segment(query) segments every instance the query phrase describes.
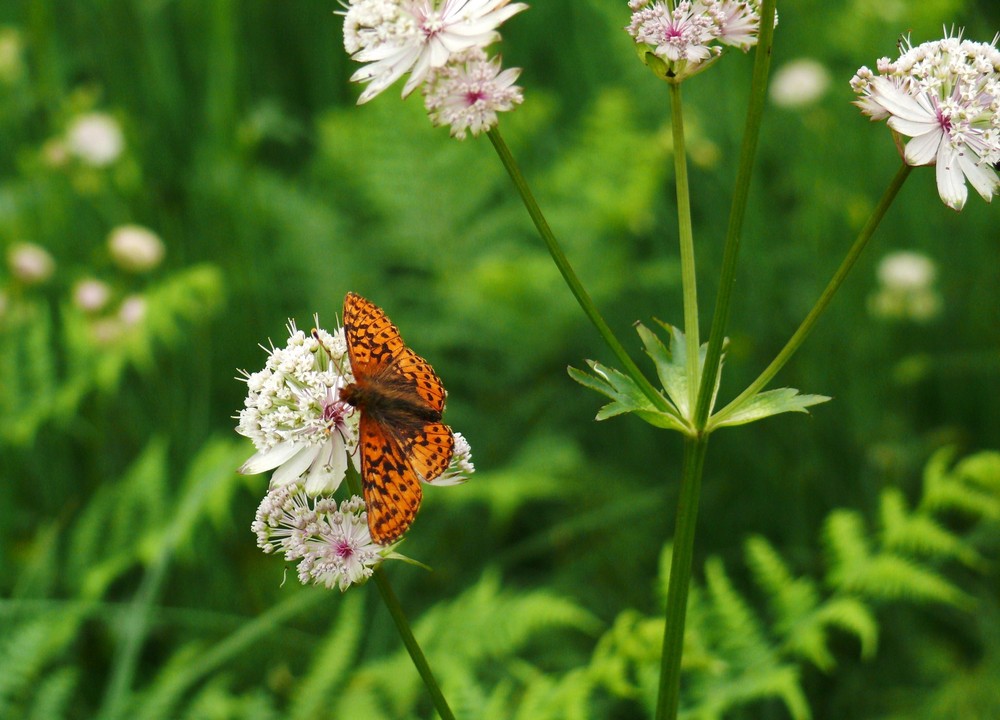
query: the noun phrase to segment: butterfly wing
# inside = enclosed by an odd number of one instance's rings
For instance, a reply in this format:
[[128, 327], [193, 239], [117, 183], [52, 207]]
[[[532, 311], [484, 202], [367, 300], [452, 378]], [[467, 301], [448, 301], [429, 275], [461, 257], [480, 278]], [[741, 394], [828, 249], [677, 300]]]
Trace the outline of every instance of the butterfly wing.
[[356, 378], [365, 378], [390, 365], [395, 357], [405, 346], [396, 327], [379, 307], [357, 294], [347, 293], [344, 303], [343, 322], [349, 357], [352, 369]]
[[368, 525], [373, 541], [379, 544], [388, 544], [398, 539], [411, 525], [418, 511], [422, 496], [420, 482], [401, 445], [392, 432], [366, 414], [361, 415], [359, 430], [359, 439], [361, 454], [361, 468], [363, 491], [368, 514]]
[[454, 451], [454, 435], [449, 427], [440, 422], [426, 423], [421, 431], [405, 438], [405, 449], [411, 467], [419, 477], [426, 481], [430, 481], [442, 475], [449, 467]]

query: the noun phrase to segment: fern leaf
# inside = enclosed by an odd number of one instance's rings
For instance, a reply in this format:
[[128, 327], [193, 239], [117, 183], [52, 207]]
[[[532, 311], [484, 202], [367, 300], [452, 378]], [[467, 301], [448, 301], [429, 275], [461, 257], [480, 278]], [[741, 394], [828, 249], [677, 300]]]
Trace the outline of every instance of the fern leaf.
[[983, 518], [995, 522], [1000, 520], [1000, 499], [995, 490], [988, 489], [990, 480], [998, 472], [995, 467], [996, 461], [991, 454], [981, 455], [959, 471], [949, 472], [948, 467], [955, 454], [954, 448], [944, 448], [933, 455], [925, 468], [923, 494], [919, 509], [934, 512], [942, 510], [954, 510], [972, 517]]
[[905, 500], [901, 492], [895, 489], [888, 489], [882, 493], [881, 504], [882, 542], [884, 549], [901, 554], [926, 557], [934, 559], [945, 559], [954, 558], [971, 568], [982, 568], [986, 562], [975, 549], [947, 530], [926, 512], [910, 513], [907, 509]]

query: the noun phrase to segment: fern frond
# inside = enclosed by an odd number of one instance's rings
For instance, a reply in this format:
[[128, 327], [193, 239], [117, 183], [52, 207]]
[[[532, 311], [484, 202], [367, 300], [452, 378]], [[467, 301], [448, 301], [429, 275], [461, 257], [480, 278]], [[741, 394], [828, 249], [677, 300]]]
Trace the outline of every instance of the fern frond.
[[869, 561], [871, 550], [861, 514], [851, 510], [835, 510], [828, 515], [823, 528], [823, 541], [827, 552], [828, 570], [826, 576], [827, 583], [835, 587], [844, 584], [844, 578], [853, 573], [855, 568], [863, 566]]
[[997, 453], [986, 453], [975, 456], [971, 462], [949, 473], [948, 468], [955, 454], [954, 448], [944, 448], [933, 455], [925, 468], [923, 480], [923, 494], [919, 509], [934, 512], [949, 510], [960, 512], [971, 517], [987, 519], [994, 522], [1000, 520], [1000, 498], [995, 490], [996, 477], [1000, 472], [996, 467], [1000, 462], [996, 457]]
[[946, 529], [925, 511], [909, 513], [902, 493], [896, 489], [888, 489], [882, 492], [880, 512], [882, 528], [882, 545], [888, 551], [911, 556], [919, 556], [941, 560], [953, 558], [972, 568], [983, 568], [985, 561], [974, 548]]
[[0, 648], [0, 718], [24, 716], [35, 687], [41, 682], [48, 666], [56, 660], [75, 636], [83, 616], [79, 611], [65, 611], [57, 613], [48, 613], [13, 627], [4, 628]]
[[48, 672], [46, 677], [39, 682], [35, 690], [30, 712], [26, 717], [30, 720], [59, 720], [72, 717], [71, 709], [73, 700], [73, 694], [78, 683], [79, 673], [78, 668], [64, 667], [57, 670]]
[[352, 663], [359, 651], [364, 607], [361, 594], [344, 595], [332, 630], [317, 650], [309, 668], [309, 672], [296, 687], [288, 714], [289, 720], [309, 720], [318, 716], [347, 677]]

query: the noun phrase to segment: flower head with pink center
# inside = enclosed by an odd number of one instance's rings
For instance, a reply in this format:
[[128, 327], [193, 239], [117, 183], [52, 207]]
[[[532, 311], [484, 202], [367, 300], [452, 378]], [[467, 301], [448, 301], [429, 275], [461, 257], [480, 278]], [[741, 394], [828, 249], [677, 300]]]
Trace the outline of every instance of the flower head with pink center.
[[874, 121], [885, 119], [895, 133], [910, 138], [903, 150], [904, 161], [911, 166], [935, 165], [938, 191], [943, 203], [956, 210], [963, 208], [968, 196], [966, 181], [988, 202], [1000, 189], [1000, 180], [994, 167], [1000, 160], [1000, 52], [996, 47], [999, 35], [989, 44], [962, 40], [960, 34], [913, 47], [908, 39], [901, 42], [902, 55], [895, 61], [883, 57], [877, 64], [878, 76], [867, 67], [861, 67], [851, 81], [852, 88], [861, 97], [855, 104]]
[[426, 109], [434, 126], [448, 125], [452, 136], [463, 140], [470, 131], [474, 137], [494, 127], [497, 122], [497, 113], [511, 110], [523, 101], [522, 90], [514, 84], [520, 72], [518, 68], [502, 70], [500, 58], [489, 58], [481, 48], [472, 48], [452, 57], [447, 64], [430, 72], [423, 88]]
[[406, 73], [410, 74], [402, 93], [405, 98], [426, 79], [431, 70], [442, 67], [455, 54], [474, 48], [485, 48], [499, 39], [498, 27], [509, 18], [528, 8], [524, 3], [512, 3], [508, 0], [350, 0], [344, 13], [344, 47], [353, 59], [365, 65], [352, 75], [351, 81], [370, 83], [358, 100], [359, 105], [369, 101]]
[[302, 584], [319, 584], [344, 591], [352, 585], [362, 583], [373, 574], [374, 569], [386, 558], [401, 558], [390, 549], [374, 544], [369, 533], [364, 501], [360, 496], [353, 496], [340, 504], [328, 497], [312, 499], [297, 482], [273, 488], [261, 502], [251, 529], [256, 534], [258, 546], [266, 553], [279, 553], [289, 562], [298, 561], [297, 574]]
[[289, 339], [283, 348], [271, 347], [264, 370], [243, 374], [249, 393], [238, 417], [237, 432], [251, 439], [257, 451], [240, 469], [240, 473], [253, 474], [275, 470], [270, 483], [275, 486], [301, 481], [306, 492], [313, 496], [335, 491], [345, 475], [349, 455], [356, 459], [358, 415], [339, 395], [341, 388], [353, 380], [346, 354], [346, 342], [340, 327], [333, 334], [319, 328], [308, 335], [289, 322]]
[[678, 82], [707, 68], [723, 51], [722, 46], [738, 47], [745, 51], [756, 44], [759, 27], [760, 0], [683, 0], [671, 9], [665, 2], [648, 0], [629, 0], [629, 6], [632, 11], [631, 22], [625, 29], [638, 45], [642, 59], [662, 77], [672, 82]]

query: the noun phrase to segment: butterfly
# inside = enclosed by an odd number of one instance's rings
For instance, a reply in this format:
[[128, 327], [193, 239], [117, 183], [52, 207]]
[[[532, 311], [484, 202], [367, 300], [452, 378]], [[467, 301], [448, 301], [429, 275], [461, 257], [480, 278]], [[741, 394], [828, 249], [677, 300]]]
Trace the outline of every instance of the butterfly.
[[451, 429], [441, 421], [446, 395], [442, 382], [429, 364], [405, 345], [396, 327], [379, 307], [357, 294], [348, 293], [344, 300], [343, 322], [349, 360], [355, 381], [341, 388], [340, 398], [360, 411], [359, 442], [361, 476], [371, 538], [377, 544], [389, 544], [400, 538], [413, 522], [422, 498], [421, 481], [431, 481], [446, 471], [454, 454], [455, 440]]

